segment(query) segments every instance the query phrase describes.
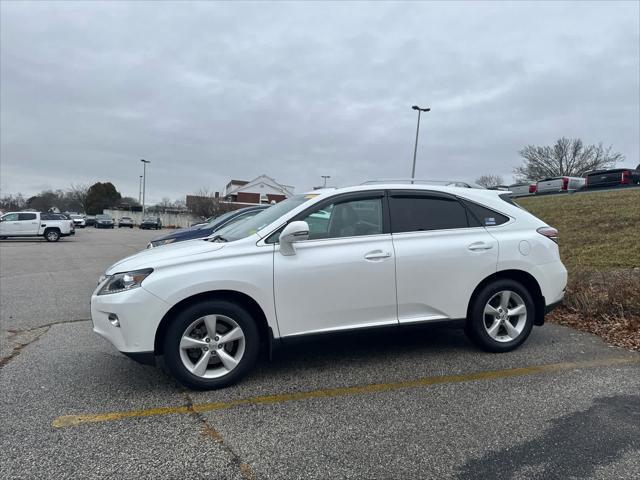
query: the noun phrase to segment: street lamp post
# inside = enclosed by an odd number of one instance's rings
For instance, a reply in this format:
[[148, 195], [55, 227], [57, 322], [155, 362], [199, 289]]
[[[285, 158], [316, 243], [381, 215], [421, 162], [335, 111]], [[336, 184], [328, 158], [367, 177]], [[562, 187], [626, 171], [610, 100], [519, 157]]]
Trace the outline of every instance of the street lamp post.
[[142, 192], [142, 216], [144, 220], [145, 214], [145, 205], [146, 183], [146, 164], [151, 163], [151, 162], [144, 159], [139, 160], [143, 163], [143, 171]]
[[139, 196], [138, 201], [140, 205], [142, 202], [142, 187], [143, 175], [140, 175], [139, 178]]
[[326, 188], [327, 183], [327, 179], [331, 178], [331, 176], [325, 175], [321, 175], [321, 179], [322, 177], [324, 181], [323, 188]]
[[431, 108], [422, 108], [416, 105], [411, 108], [418, 111], [418, 115], [417, 124], [415, 144], [414, 149], [413, 162], [411, 178], [412, 178], [412, 184], [415, 177], [416, 159], [418, 142], [420, 123], [421, 112], [429, 112]]

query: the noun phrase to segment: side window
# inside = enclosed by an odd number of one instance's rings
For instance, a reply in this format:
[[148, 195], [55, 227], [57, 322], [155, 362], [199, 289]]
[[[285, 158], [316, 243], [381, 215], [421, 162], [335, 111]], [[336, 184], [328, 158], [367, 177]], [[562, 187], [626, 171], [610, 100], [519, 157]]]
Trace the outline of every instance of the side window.
[[362, 199], [340, 202], [324, 206], [314, 211], [302, 219], [309, 224], [309, 239], [337, 238], [381, 234], [383, 233], [382, 198]]
[[503, 224], [507, 222], [510, 218], [481, 205], [469, 201], [465, 201], [465, 205], [471, 214], [469, 219], [471, 226], [494, 226]]
[[18, 214], [16, 213], [10, 213], [12, 214], [7, 214], [2, 217], [2, 221], [10, 222], [11, 221], [17, 221], [18, 219]]
[[390, 201], [391, 229], [393, 233], [464, 228], [469, 226], [464, 206], [454, 199], [432, 196], [403, 196], [391, 196]]
[[18, 216], [18, 220], [20, 221], [24, 221], [35, 220], [36, 218], [36, 214], [34, 213], [19, 213]]

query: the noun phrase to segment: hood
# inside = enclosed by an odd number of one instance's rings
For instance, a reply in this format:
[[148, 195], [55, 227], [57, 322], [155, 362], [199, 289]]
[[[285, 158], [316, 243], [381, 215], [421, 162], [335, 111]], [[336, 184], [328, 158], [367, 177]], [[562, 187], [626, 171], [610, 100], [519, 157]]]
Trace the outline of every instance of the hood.
[[157, 248], [144, 250], [134, 255], [127, 257], [112, 265], [106, 270], [106, 274], [110, 275], [116, 273], [129, 271], [146, 268], [154, 268], [182, 262], [187, 257], [207, 254], [222, 249], [225, 244], [216, 242], [210, 242], [202, 240], [194, 240], [192, 241], [182, 242], [175, 244], [171, 244]]
[[208, 236], [213, 232], [213, 228], [191, 227], [190, 228], [182, 229], [173, 232], [164, 236], [153, 239], [152, 242], [163, 240], [171, 239], [175, 239], [179, 241], [192, 239], [203, 238]]

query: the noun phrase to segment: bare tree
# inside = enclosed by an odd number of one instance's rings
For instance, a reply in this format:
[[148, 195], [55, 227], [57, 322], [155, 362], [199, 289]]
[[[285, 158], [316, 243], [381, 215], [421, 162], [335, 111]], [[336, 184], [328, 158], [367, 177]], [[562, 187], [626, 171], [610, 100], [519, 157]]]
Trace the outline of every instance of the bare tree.
[[525, 162], [514, 170], [514, 172], [519, 181], [532, 181], [547, 177], [566, 176], [582, 176], [589, 171], [613, 167], [616, 163], [625, 159], [621, 153], [611, 151], [613, 147], [604, 148], [602, 144], [584, 145], [581, 139], [569, 139], [563, 136], [552, 146], [540, 146], [528, 145], [518, 152]]
[[71, 184], [71, 187], [68, 189], [67, 194], [68, 197], [71, 201], [79, 206], [83, 212], [87, 212], [87, 199], [89, 190], [89, 186], [80, 184], [79, 185]]
[[187, 206], [194, 215], [200, 216], [206, 218], [219, 215], [229, 210], [230, 210], [227, 206], [221, 203], [219, 197], [212, 191], [205, 187], [206, 188], [200, 188], [194, 195], [189, 197], [189, 203]]
[[475, 183], [486, 188], [495, 187], [499, 185], [503, 185], [504, 181], [502, 176], [498, 175], [490, 174], [481, 175], [476, 181], [475, 179]]
[[19, 193], [14, 195], [10, 194], [6, 195], [0, 199], [0, 210], [7, 211], [16, 211], [24, 209], [26, 206], [26, 201], [21, 193]]

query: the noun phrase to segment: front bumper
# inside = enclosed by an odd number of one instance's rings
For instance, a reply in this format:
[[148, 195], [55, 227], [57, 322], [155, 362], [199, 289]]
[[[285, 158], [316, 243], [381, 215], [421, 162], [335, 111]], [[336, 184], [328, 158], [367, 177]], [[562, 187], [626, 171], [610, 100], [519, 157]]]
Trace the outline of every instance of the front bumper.
[[[154, 351], [155, 336], [159, 323], [170, 307], [167, 303], [149, 292], [142, 287], [128, 291], [99, 296], [94, 293], [91, 299], [91, 316], [93, 324], [93, 331], [110, 341], [120, 352], [133, 356]], [[109, 316], [117, 316], [119, 326], [115, 326]]]

